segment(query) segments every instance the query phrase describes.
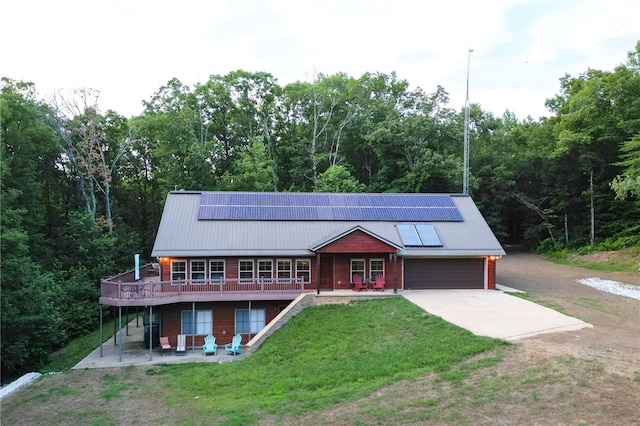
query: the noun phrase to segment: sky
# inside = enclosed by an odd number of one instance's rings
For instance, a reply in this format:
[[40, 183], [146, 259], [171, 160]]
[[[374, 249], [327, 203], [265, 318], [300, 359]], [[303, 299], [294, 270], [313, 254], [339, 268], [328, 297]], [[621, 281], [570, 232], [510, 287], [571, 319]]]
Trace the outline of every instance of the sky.
[[559, 79], [566, 74], [577, 77], [590, 68], [608, 71], [625, 62], [640, 38], [640, 0], [415, 0], [179, 0], [23, 0], [4, 2], [0, 9], [0, 76], [32, 83], [45, 101], [57, 92], [68, 93], [80, 88], [99, 90], [100, 109], [111, 109], [129, 118], [143, 112], [142, 100], [147, 100], [173, 77], [190, 87], [207, 81], [210, 75], [224, 75], [235, 70], [271, 73], [281, 86], [298, 81], [312, 81], [317, 73], [330, 74], [342, 72], [356, 79], [368, 72], [391, 74], [431, 94], [441, 85], [450, 95], [449, 107], [459, 111], [465, 106], [467, 75], [469, 79], [469, 101], [500, 117], [508, 109], [520, 120], [551, 115], [544, 102], [560, 92]]

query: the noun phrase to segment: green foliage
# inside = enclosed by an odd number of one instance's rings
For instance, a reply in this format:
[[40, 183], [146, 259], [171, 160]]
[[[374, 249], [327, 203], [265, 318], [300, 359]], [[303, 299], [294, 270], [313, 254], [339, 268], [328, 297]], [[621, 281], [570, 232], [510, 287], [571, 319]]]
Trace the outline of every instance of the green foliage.
[[365, 189], [365, 185], [358, 182], [344, 166], [341, 165], [331, 166], [331, 167], [319, 175], [316, 181], [314, 189], [315, 192], [331, 192], [354, 193], [363, 192]]

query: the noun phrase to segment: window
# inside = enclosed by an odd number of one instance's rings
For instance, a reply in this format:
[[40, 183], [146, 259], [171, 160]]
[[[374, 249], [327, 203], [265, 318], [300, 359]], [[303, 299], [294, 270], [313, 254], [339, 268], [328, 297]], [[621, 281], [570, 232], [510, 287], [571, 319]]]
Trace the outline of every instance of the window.
[[277, 278], [280, 279], [290, 279], [291, 277], [291, 260], [287, 259], [281, 259], [277, 260]]
[[311, 274], [310, 267], [310, 259], [296, 259], [296, 278], [302, 278], [304, 283], [310, 283], [310, 278]]
[[380, 274], [384, 275], [384, 259], [370, 259], [370, 277], [371, 279], [375, 278], [378, 274]]
[[254, 270], [254, 264], [253, 260], [239, 260], [239, 278], [242, 279], [253, 279], [254, 277], [253, 268]]
[[351, 270], [350, 279], [353, 280], [353, 276], [357, 274], [361, 276], [363, 283], [365, 280], [365, 260], [363, 259], [351, 259]]
[[250, 309], [242, 310], [240, 309], [235, 311], [236, 320], [235, 329], [235, 333], [253, 334], [258, 333], [265, 325], [265, 320], [266, 316], [265, 309]]
[[224, 260], [210, 260], [210, 280], [219, 280], [224, 279], [225, 275], [225, 264]]
[[191, 260], [190, 279], [193, 281], [198, 281], [203, 284], [206, 276], [206, 262], [203, 260]]
[[258, 277], [260, 278], [264, 278], [271, 279], [273, 276], [273, 264], [272, 260], [267, 260], [261, 259], [263, 260], [258, 260]]
[[182, 311], [182, 316], [181, 334], [190, 335], [206, 335], [211, 334], [213, 329], [212, 314], [211, 310], [191, 310], [187, 311]]
[[174, 281], [186, 280], [186, 261], [173, 260], [171, 263], [171, 280]]

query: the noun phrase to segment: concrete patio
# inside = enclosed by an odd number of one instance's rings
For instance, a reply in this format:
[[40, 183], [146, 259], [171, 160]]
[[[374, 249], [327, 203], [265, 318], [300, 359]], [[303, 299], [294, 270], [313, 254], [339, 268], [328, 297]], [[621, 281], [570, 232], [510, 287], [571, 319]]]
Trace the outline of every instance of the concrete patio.
[[[230, 362], [244, 358], [245, 354], [235, 356], [226, 354], [223, 345], [218, 346], [217, 354], [204, 356], [200, 345], [191, 347], [191, 339], [187, 336], [187, 355], [175, 355], [175, 348], [165, 354], [160, 353], [159, 348], [154, 348], [151, 352], [144, 344], [144, 327], [141, 320], [134, 319], [128, 323], [128, 335], [126, 331], [127, 327], [123, 327], [122, 334], [122, 351], [120, 355], [120, 345], [114, 343], [114, 337], [110, 338], [103, 343], [101, 355], [99, 347], [73, 367], [73, 369], [106, 368], [133, 366], [149, 366], [157, 364], [211, 362], [217, 363]], [[120, 339], [120, 332], [115, 337]]]

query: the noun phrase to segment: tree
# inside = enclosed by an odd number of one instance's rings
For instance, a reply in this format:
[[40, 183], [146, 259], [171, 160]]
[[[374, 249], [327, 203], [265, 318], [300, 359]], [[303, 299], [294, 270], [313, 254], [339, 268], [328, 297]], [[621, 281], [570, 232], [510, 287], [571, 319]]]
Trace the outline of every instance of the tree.
[[104, 224], [112, 236], [113, 232], [113, 221], [111, 205], [111, 193], [112, 183], [118, 162], [122, 156], [130, 147], [132, 135], [122, 136], [117, 138], [109, 137], [109, 132], [114, 136], [120, 132], [113, 127], [127, 128], [124, 118], [112, 112], [104, 116], [100, 114], [98, 104], [99, 92], [88, 89], [75, 90], [71, 99], [58, 94], [53, 99], [54, 108], [49, 116], [49, 121], [62, 142], [60, 147], [64, 157], [68, 164], [68, 172], [73, 174], [77, 179], [89, 213], [96, 222], [98, 205], [97, 192], [102, 193], [104, 200], [106, 217]]
[[356, 193], [365, 191], [366, 186], [355, 179], [344, 165], [336, 165], [330, 167], [325, 171], [319, 175], [314, 188], [314, 192], [327, 192], [350, 193]]
[[48, 180], [47, 168], [53, 168], [56, 162], [54, 135], [45, 124], [39, 110], [39, 106], [33, 98], [35, 91], [32, 84], [3, 79], [0, 97], [0, 124], [2, 145], [0, 155], [0, 196], [1, 216], [0, 225], [1, 315], [1, 334], [0, 351], [3, 381], [23, 373], [27, 369], [45, 360], [49, 352], [65, 339], [65, 334], [57, 308], [51, 301], [51, 295], [56, 293], [57, 285], [51, 274], [44, 271], [39, 263], [40, 259], [33, 258], [31, 253], [48, 255], [52, 252], [45, 239], [46, 226], [45, 203], [41, 203], [44, 189], [39, 179]]

